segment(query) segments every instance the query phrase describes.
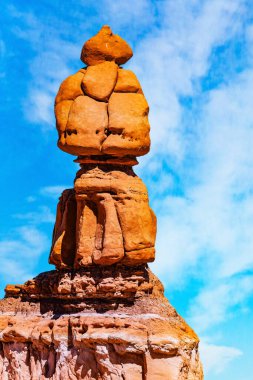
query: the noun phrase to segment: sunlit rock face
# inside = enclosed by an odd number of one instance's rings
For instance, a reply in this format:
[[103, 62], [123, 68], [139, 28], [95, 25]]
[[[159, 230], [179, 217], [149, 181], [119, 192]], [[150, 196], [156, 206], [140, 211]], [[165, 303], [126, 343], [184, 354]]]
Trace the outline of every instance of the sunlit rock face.
[[128, 44], [120, 37], [113, 34], [109, 26], [104, 26], [98, 34], [85, 43], [82, 51], [81, 58], [88, 66], [67, 78], [61, 85], [55, 101], [55, 107], [56, 123], [59, 136], [58, 145], [64, 151], [78, 156], [91, 155], [110, 155], [118, 157], [133, 156], [140, 156], [145, 154], [149, 151], [150, 145], [148, 114], [149, 110], [148, 104], [144, 96], [139, 82], [134, 73], [119, 66], [127, 61], [132, 55], [132, 51]]
[[59, 269], [74, 267], [76, 269], [90, 264], [109, 265], [119, 262], [126, 265], [135, 265], [149, 262], [154, 260], [155, 251], [156, 223], [156, 218], [149, 205], [147, 190], [140, 178], [136, 176], [131, 168], [118, 165], [109, 166], [109, 165], [86, 164], [77, 174], [74, 189], [65, 190], [60, 199], [57, 211], [57, 215], [50, 260]]
[[149, 108], [139, 82], [134, 73], [120, 66], [132, 57], [132, 50], [122, 38], [113, 34], [109, 26], [104, 26], [98, 33], [84, 44], [80, 57], [87, 66], [63, 81], [55, 100], [56, 126], [59, 134], [58, 147], [66, 152], [78, 156], [76, 160], [81, 167], [76, 175], [73, 188], [64, 190], [58, 202], [49, 261], [57, 269], [42, 273], [21, 285], [6, 285], [6, 297], [0, 301], [0, 378], [4, 380], [50, 379], [55, 380], [77, 379], [126, 380], [202, 380], [203, 376], [198, 350], [198, 337], [179, 315], [164, 296], [162, 283], [152, 274], [147, 264], [155, 259], [156, 218], [150, 206], [146, 186], [132, 169], [138, 162], [136, 158], [149, 152], [150, 144], [148, 114]]
[[0, 370], [3, 379], [123, 379], [151, 379], [202, 379], [202, 371], [198, 351], [198, 338], [193, 331], [175, 311], [163, 294], [163, 287], [160, 282], [145, 265], [130, 267], [115, 264], [108, 267], [91, 266], [74, 272], [65, 270], [45, 272], [22, 285], [6, 286], [6, 299], [0, 301], [1, 312], [0, 318], [1, 337]]

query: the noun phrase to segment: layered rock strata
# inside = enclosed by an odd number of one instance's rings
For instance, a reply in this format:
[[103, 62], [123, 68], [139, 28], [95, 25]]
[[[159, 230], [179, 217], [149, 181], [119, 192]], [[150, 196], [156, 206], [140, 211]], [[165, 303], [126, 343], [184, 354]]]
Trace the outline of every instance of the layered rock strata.
[[0, 378], [4, 380], [50, 379], [55, 380], [79, 379], [94, 380], [203, 380], [203, 375], [198, 350], [198, 338], [194, 332], [177, 313], [164, 296], [162, 283], [151, 273], [147, 263], [155, 259], [156, 218], [149, 204], [147, 189], [142, 181], [134, 172], [132, 167], [138, 163], [136, 157], [146, 154], [150, 147], [148, 112], [149, 108], [139, 82], [134, 73], [121, 67], [132, 55], [132, 50], [122, 38], [113, 34], [109, 26], [104, 26], [99, 33], [84, 44], [80, 57], [87, 66], [65, 80], [61, 85], [55, 101], [56, 124], [59, 136], [58, 145], [64, 151], [78, 156], [76, 160], [81, 167], [76, 176], [73, 188], [63, 191], [58, 204], [49, 262], [57, 269], [42, 273], [23, 284], [6, 286], [4, 299], [0, 301]]
[[0, 371], [1, 379], [16, 379], [20, 380], [31, 379], [110, 379], [121, 380], [202, 379], [202, 372], [198, 350], [198, 339], [196, 335], [176, 312], [163, 295], [163, 288], [160, 282], [145, 265], [134, 268], [117, 265], [109, 268], [98, 268], [94, 266], [74, 273], [67, 271], [60, 272], [54, 271], [43, 273], [23, 285], [7, 286], [6, 291], [7, 298], [0, 302], [2, 314], [0, 318]]

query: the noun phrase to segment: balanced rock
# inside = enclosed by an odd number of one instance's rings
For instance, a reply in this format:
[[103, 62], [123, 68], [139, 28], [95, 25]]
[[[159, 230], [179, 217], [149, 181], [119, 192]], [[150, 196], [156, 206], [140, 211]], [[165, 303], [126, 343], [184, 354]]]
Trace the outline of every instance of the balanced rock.
[[148, 118], [149, 108], [138, 80], [132, 71], [123, 69], [117, 65], [123, 63], [132, 56], [132, 51], [126, 42], [118, 36], [113, 34], [108, 26], [104, 26], [97, 35], [85, 43], [82, 53], [82, 57], [86, 57], [84, 60], [88, 67], [80, 70], [63, 81], [56, 96], [55, 103], [56, 124], [59, 136], [58, 145], [60, 149], [71, 154], [83, 157], [94, 156], [134, 157], [145, 155], [150, 150], [150, 139], [149, 135], [150, 129]]
[[7, 380], [169, 380], [204, 380], [198, 349], [199, 340], [197, 336], [165, 298], [162, 284], [150, 270], [147, 263], [155, 260], [156, 217], [149, 204], [147, 188], [140, 178], [135, 174], [132, 167], [138, 163], [136, 157], [149, 153], [150, 143], [148, 115], [149, 108], [138, 80], [133, 72], [119, 67], [133, 55], [127, 43], [105, 26], [98, 34], [85, 43], [81, 55], [87, 66], [62, 82], [55, 100], [56, 126], [59, 134], [58, 147], [64, 151], [79, 157], [75, 160], [81, 167], [76, 176], [73, 188], [64, 190], [58, 204], [49, 261], [57, 269], [42, 273], [23, 284], [6, 286], [4, 299], [0, 301], [0, 379]]

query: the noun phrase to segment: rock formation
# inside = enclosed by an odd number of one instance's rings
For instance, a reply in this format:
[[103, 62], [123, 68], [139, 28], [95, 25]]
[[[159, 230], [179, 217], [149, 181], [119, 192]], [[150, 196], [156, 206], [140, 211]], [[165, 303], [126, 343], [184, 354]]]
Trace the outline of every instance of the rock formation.
[[0, 301], [0, 378], [4, 380], [50, 379], [55, 380], [77, 379], [126, 380], [201, 380], [203, 376], [198, 351], [198, 338], [194, 332], [177, 313], [164, 296], [162, 285], [149, 269], [147, 263], [153, 261], [155, 256], [156, 218], [149, 205], [147, 189], [141, 179], [133, 172], [133, 166], [138, 163], [136, 157], [148, 153], [150, 145], [148, 114], [149, 109], [139, 82], [134, 73], [121, 67], [132, 55], [132, 50], [122, 38], [113, 34], [109, 26], [104, 26], [99, 33], [84, 44], [80, 58], [87, 66], [62, 82], [55, 101], [56, 126], [59, 134], [58, 147], [66, 152], [78, 156], [76, 160], [81, 167], [76, 176], [73, 189], [67, 189], [61, 195], [58, 206], [49, 261], [56, 266], [56, 270], [43, 273], [21, 285], [6, 285], [6, 297]]

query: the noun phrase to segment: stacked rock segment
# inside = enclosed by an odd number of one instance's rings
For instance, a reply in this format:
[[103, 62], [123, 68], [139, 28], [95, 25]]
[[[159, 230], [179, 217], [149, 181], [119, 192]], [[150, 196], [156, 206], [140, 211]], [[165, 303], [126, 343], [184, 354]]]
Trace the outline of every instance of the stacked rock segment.
[[149, 150], [150, 146], [148, 114], [149, 108], [138, 80], [133, 72], [117, 66], [128, 60], [132, 55], [130, 47], [119, 36], [113, 35], [109, 27], [103, 27], [99, 33], [85, 44], [82, 53], [82, 59], [88, 66], [69, 77], [62, 83], [55, 101], [55, 112], [59, 137], [58, 146], [68, 153], [80, 156], [101, 155], [110, 155], [119, 157], [130, 156], [140, 156], [146, 154]]
[[4, 380], [68, 380], [203, 380], [203, 375], [198, 350], [198, 337], [177, 313], [164, 296], [162, 285], [149, 269], [147, 263], [155, 259], [156, 218], [149, 205], [147, 188], [131, 167], [138, 163], [136, 157], [146, 154], [150, 148], [148, 113], [148, 105], [142, 92], [139, 82], [134, 73], [119, 66], [131, 58], [132, 52], [127, 43], [105, 26], [98, 34], [85, 43], [80, 57], [87, 66], [63, 82], [56, 97], [55, 110], [59, 138], [58, 145], [62, 150], [78, 156], [75, 161], [82, 165], [76, 176], [73, 189], [66, 189], [60, 197], [49, 260], [58, 270], [42, 273], [21, 285], [7, 285], [5, 299], [0, 302], [0, 378]]
[[58, 206], [56, 223], [54, 233], [50, 261], [60, 269], [75, 267], [75, 269], [91, 264], [110, 265], [119, 262], [126, 265], [136, 265], [154, 260], [155, 254], [156, 218], [152, 210], [149, 206], [147, 190], [140, 178], [135, 175], [132, 169], [128, 167], [103, 165], [87, 164], [77, 173], [74, 189], [67, 190], [63, 193]]
[[67, 190], [63, 193], [58, 206], [57, 215], [50, 258], [50, 262], [60, 269], [78, 268], [93, 264], [108, 265], [119, 263], [126, 265], [137, 265], [153, 261], [155, 256], [156, 218], [149, 205], [147, 190], [141, 179], [136, 176], [131, 167], [137, 163], [136, 157], [148, 153], [150, 145], [148, 114], [149, 108], [139, 82], [134, 73], [119, 66], [133, 55], [127, 43], [118, 36], [113, 34], [108, 26], [104, 26], [99, 33], [84, 44], [81, 57], [88, 66], [65, 80], [61, 85], [55, 101], [55, 111], [57, 127], [59, 134], [58, 146], [67, 153], [79, 155], [76, 161], [81, 164], [81, 170], [77, 173], [74, 189]]

